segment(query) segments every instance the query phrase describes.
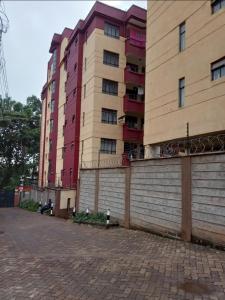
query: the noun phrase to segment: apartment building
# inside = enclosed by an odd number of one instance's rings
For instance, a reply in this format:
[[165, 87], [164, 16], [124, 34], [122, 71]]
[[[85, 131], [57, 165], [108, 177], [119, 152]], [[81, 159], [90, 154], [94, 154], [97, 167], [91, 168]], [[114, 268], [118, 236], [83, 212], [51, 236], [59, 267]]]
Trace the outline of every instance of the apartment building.
[[111, 7], [100, 2], [96, 2], [87, 16], [85, 20], [80, 20], [73, 30], [65, 28], [62, 34], [54, 34], [51, 44], [50, 51], [52, 55], [48, 64], [48, 78], [42, 92], [42, 119], [39, 174], [39, 187], [52, 186], [75, 189], [79, 173], [79, 167], [94, 167], [112, 162], [126, 164], [129, 158], [143, 157], [144, 92], [145, 76], [145, 65], [146, 11], [134, 5], [127, 11]]
[[225, 45], [224, 41], [225, 33], [225, 0], [216, 0], [214, 1], [148, 1], [147, 26], [146, 67], [146, 88], [144, 142], [146, 151], [145, 157], [154, 157], [173, 154], [183, 154], [188, 150], [192, 153], [196, 153], [208, 151], [219, 151], [224, 144], [225, 118]]
[[86, 21], [84, 27], [85, 42], [83, 48], [83, 62], [82, 81], [83, 91], [81, 99], [80, 151], [80, 160], [82, 167], [93, 167], [109, 165], [110, 162], [123, 161], [123, 156], [136, 155], [140, 156], [143, 151], [143, 134], [145, 59], [145, 28], [146, 14], [145, 10], [133, 5], [127, 12], [107, 6], [97, 2], [89, 17]]

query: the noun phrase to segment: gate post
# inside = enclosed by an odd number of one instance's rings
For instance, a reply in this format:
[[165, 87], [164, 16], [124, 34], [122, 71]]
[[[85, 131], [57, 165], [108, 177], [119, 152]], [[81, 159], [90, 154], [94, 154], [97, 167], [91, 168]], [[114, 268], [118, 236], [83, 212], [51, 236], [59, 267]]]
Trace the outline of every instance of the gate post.
[[192, 162], [190, 156], [186, 156], [181, 159], [182, 167], [182, 225], [181, 236], [184, 241], [191, 241], [192, 229], [192, 190], [191, 183], [192, 179], [191, 172], [191, 166]]

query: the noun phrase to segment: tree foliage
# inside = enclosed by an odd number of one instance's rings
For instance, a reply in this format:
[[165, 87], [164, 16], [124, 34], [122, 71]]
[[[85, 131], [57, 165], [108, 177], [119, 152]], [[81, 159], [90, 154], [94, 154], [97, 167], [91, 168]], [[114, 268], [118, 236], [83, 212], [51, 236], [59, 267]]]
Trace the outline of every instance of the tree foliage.
[[35, 95], [27, 98], [26, 104], [24, 105], [9, 98], [5, 99], [0, 99], [0, 189], [10, 187], [14, 188], [19, 182], [20, 175], [27, 176], [34, 176], [37, 170], [39, 155], [40, 118], [41, 114], [41, 102]]

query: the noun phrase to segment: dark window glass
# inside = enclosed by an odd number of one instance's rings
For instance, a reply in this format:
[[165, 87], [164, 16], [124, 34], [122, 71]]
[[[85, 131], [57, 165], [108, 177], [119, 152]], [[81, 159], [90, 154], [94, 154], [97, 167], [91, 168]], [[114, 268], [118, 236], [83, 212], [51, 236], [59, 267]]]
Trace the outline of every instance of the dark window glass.
[[223, 58], [211, 64], [211, 69], [212, 79], [213, 81], [225, 76], [225, 58]]
[[102, 92], [107, 94], [114, 95], [118, 95], [118, 82], [106, 79], [103, 79], [102, 84]]
[[101, 146], [100, 151], [101, 153], [112, 154], [116, 154], [116, 140], [114, 139], [110, 139], [102, 138], [101, 141]]
[[104, 51], [103, 63], [111, 66], [118, 67], [119, 65], [119, 54], [105, 50]]
[[211, 8], [212, 6], [212, 12], [213, 14], [220, 10], [220, 9], [225, 8], [225, 0], [216, 0], [212, 1]]
[[118, 40], [120, 35], [119, 31], [119, 27], [118, 26], [107, 23], [105, 23], [104, 32], [105, 35], [115, 38], [118, 38]]
[[184, 106], [185, 98], [185, 78], [181, 78], [180, 80], [179, 78], [179, 107], [183, 107]]
[[52, 118], [50, 121], [50, 132], [53, 130], [54, 122]]
[[51, 92], [52, 94], [55, 93], [55, 81], [52, 81], [51, 88]]
[[84, 99], [86, 96], [86, 84], [84, 84]]
[[56, 69], [57, 57], [57, 50], [55, 49], [53, 53], [52, 68], [53, 73], [55, 73]]
[[54, 100], [51, 100], [51, 112], [54, 112], [54, 108], [55, 102]]
[[108, 109], [102, 108], [102, 123], [113, 124], [117, 124], [117, 111], [115, 110]]
[[50, 138], [49, 143], [49, 151], [53, 150], [52, 149], [52, 140]]
[[179, 50], [180, 52], [184, 50], [185, 48], [185, 41], [186, 25], [184, 21], [181, 25], [180, 23], [179, 30]]

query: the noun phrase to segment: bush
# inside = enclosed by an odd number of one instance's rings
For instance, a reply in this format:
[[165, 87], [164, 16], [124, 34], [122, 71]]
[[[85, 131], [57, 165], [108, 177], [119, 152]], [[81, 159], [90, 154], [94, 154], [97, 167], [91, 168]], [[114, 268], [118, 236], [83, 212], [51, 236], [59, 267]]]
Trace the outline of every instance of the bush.
[[103, 213], [96, 213], [88, 214], [88, 215], [84, 212], [79, 212], [81, 213], [76, 213], [75, 217], [73, 217], [73, 221], [76, 223], [81, 223], [98, 224], [106, 224], [107, 216]]
[[25, 209], [26, 209], [30, 211], [35, 212], [37, 211], [39, 206], [38, 202], [33, 201], [32, 199], [27, 199], [29, 200], [25, 200], [20, 203], [19, 207]]

